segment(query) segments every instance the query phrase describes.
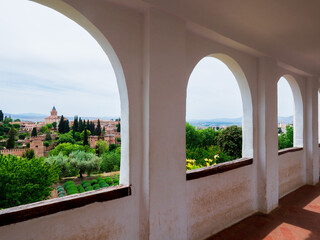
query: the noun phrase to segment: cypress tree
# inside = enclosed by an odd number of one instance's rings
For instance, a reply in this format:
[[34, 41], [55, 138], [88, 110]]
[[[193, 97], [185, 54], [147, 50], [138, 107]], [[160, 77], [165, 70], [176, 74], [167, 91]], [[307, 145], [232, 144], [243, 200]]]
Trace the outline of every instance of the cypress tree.
[[121, 130], [121, 124], [119, 122], [116, 126], [117, 128], [117, 132], [120, 132]]
[[0, 121], [3, 121], [4, 115], [1, 109], [0, 111]]
[[34, 127], [32, 131], [31, 136], [33, 137], [37, 136], [37, 129]]
[[89, 145], [88, 138], [88, 133], [86, 128], [85, 127], [84, 134], [83, 146]]
[[80, 116], [79, 121], [79, 128], [78, 126], [80, 134], [82, 131], [83, 133], [84, 127], [83, 126], [83, 122], [81, 118]]
[[78, 132], [79, 131], [78, 116], [76, 116], [74, 117], [73, 130], [74, 132]]
[[11, 149], [14, 148], [15, 142], [15, 136], [17, 133], [17, 131], [13, 128], [15, 127], [11, 127], [11, 128], [8, 134], [9, 134], [9, 137], [7, 141], [6, 146], [7, 149]]
[[58, 132], [60, 133], [64, 133], [64, 118], [62, 114], [58, 127]]
[[[91, 130], [90, 129], [90, 121], [88, 119], [86, 125], [85, 129]], [[92, 130], [91, 133], [93, 133]]]
[[90, 129], [89, 130], [91, 131], [91, 135], [96, 135], [95, 126], [95, 124], [91, 121], [89, 125], [90, 125]]
[[96, 131], [96, 135], [100, 136], [102, 132], [101, 127], [100, 121], [98, 118], [98, 121]]
[[68, 133], [70, 130], [69, 122], [68, 119], [65, 119], [64, 124], [64, 133]]

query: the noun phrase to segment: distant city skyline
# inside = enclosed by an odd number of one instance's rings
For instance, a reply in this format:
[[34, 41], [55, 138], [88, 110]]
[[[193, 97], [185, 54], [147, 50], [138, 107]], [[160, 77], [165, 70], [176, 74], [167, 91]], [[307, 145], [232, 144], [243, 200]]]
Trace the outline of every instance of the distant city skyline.
[[[2, 34], [0, 40], [0, 84], [1, 88], [0, 101], [0, 108], [4, 112], [13, 114], [34, 113], [49, 115], [51, 108], [55, 105], [59, 113], [68, 116], [92, 116], [96, 117], [109, 116], [120, 116], [120, 101], [115, 74], [108, 58], [99, 45], [92, 36], [76, 23], [57, 12], [51, 9], [30, 1], [20, 0], [0, 0], [0, 30]], [[206, 58], [200, 61], [191, 75], [187, 91], [187, 104], [186, 115], [187, 119], [242, 118], [242, 104], [240, 92], [236, 80], [228, 67], [218, 60], [213, 58]], [[284, 88], [279, 96], [279, 116], [289, 116], [293, 114], [293, 108], [292, 93], [287, 82], [279, 81], [279, 89]]]

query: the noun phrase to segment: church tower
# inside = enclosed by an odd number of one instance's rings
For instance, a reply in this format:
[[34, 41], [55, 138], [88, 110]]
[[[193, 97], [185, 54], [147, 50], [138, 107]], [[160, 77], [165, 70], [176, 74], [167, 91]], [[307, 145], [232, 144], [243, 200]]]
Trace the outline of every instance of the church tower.
[[55, 106], [53, 106], [53, 108], [51, 112], [51, 116], [57, 116], [57, 112]]

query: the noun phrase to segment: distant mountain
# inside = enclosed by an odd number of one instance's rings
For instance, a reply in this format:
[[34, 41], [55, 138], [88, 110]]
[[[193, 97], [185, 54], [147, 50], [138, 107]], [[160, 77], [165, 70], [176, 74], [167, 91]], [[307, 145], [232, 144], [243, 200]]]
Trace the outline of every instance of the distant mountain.
[[18, 114], [4, 113], [5, 116], [10, 116], [13, 120], [18, 119], [25, 121], [32, 121], [37, 122], [45, 120], [43, 119], [49, 116], [47, 115], [35, 113], [24, 113]]
[[287, 124], [292, 124], [293, 122], [293, 116], [289, 116], [287, 117], [278, 117], [278, 123], [282, 123], [280, 122]]
[[218, 119], [195, 120], [187, 120], [190, 124], [196, 127], [205, 127], [222, 126], [229, 126], [234, 125], [241, 126], [242, 124], [242, 118], [216, 118]]
[[[199, 120], [191, 119], [186, 121], [190, 123], [190, 124], [197, 127], [201, 126], [205, 127], [218, 126], [229, 126], [234, 125], [241, 126], [242, 124], [242, 119], [241, 117], [239, 118], [227, 118], [207, 119], [204, 120], [200, 119]], [[290, 116], [286, 117], [278, 117], [278, 123], [283, 122], [281, 123], [289, 124], [293, 123], [293, 116]]]
[[[23, 121], [30, 121], [37, 122], [44, 121], [45, 118], [49, 116], [47, 115], [36, 113], [24, 113], [18, 114], [4, 113], [5, 116], [11, 116], [12, 120], [19, 119]], [[84, 120], [95, 120], [93, 119], [109, 120], [118, 118], [120, 117], [110, 117], [104, 116], [102, 117], [80, 117]], [[74, 120], [74, 117], [65, 116], [63, 116], [69, 120], [69, 121]]]

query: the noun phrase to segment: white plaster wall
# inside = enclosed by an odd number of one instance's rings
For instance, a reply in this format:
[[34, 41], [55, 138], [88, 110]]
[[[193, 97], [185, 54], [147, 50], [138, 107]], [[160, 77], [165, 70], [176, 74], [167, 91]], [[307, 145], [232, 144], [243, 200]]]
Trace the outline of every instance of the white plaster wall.
[[7, 240], [40, 240], [44, 239], [49, 240], [65, 239], [72, 240], [93, 240], [108, 239], [112, 240], [117, 239], [138, 239], [137, 234], [136, 217], [135, 210], [131, 208], [134, 201], [134, 196], [133, 196], [102, 203], [95, 203], [83, 207], [61, 212], [54, 214], [15, 224], [13, 224], [0, 228], [0, 239]]
[[187, 212], [188, 240], [204, 239], [221, 230], [241, 220], [257, 211], [256, 202], [255, 197], [256, 199], [254, 166], [251, 165], [219, 174], [214, 175], [198, 179], [187, 181]]
[[142, 99], [141, 87], [142, 83], [142, 47], [143, 25], [143, 15], [139, 12], [120, 6], [102, 1], [90, 1], [80, 0], [58, 1], [36, 0], [41, 3], [59, 11], [75, 21], [92, 34], [108, 55], [116, 73], [121, 101], [122, 136], [128, 137], [122, 145], [123, 149], [122, 154], [121, 173], [120, 181], [126, 184], [132, 184], [132, 195], [121, 199], [99, 203], [92, 204], [82, 207], [11, 225], [0, 227], [0, 239], [20, 240], [25, 239], [111, 239], [139, 239], [140, 194], [142, 182], [142, 163], [143, 159], [142, 152], [142, 109], [141, 105]]
[[303, 163], [304, 155], [304, 150], [300, 151], [294, 152], [291, 152], [280, 155], [278, 159], [279, 165], [279, 198], [281, 198], [291, 192], [304, 185], [305, 184], [304, 179]]
[[[87, 29], [97, 40], [108, 54], [110, 46], [114, 52], [111, 58], [117, 73], [121, 95], [123, 130], [128, 137], [123, 143], [125, 150], [122, 157], [121, 181], [132, 185], [132, 196], [102, 203], [97, 203], [0, 228], [0, 239], [148, 239], [202, 239], [225, 228], [259, 210], [267, 212], [277, 206], [278, 195], [283, 196], [305, 183], [306, 173], [306, 152], [302, 151], [284, 154], [276, 158], [277, 152], [269, 149], [276, 149], [276, 75], [291, 74], [298, 83], [303, 100], [308, 93], [304, 83], [305, 79], [278, 67], [275, 59], [258, 57], [226, 46], [188, 28], [187, 21], [156, 9], [129, 8], [106, 1], [66, 0], [75, 10], [64, 6], [64, 1], [35, 0], [60, 11]], [[202, 58], [212, 54], [224, 54], [233, 59], [240, 66], [247, 81], [248, 87], [245, 94], [251, 93], [252, 105], [248, 113], [252, 116], [245, 121], [249, 125], [251, 150], [245, 151], [248, 156], [253, 156], [253, 164], [223, 173], [189, 181], [185, 181], [185, 130], [186, 94], [188, 79], [194, 67]], [[303, 130], [303, 144], [307, 136]], [[104, 37], [111, 43], [106, 44]]]

